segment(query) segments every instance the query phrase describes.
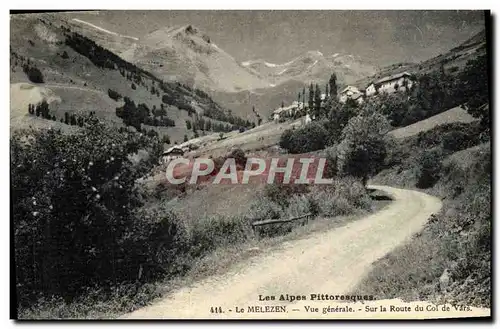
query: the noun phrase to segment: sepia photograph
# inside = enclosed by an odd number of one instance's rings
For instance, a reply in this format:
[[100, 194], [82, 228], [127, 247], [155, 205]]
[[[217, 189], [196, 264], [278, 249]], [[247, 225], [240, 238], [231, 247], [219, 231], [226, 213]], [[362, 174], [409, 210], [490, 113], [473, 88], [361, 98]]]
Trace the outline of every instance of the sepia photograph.
[[344, 320], [492, 319], [492, 86], [493, 76], [492, 13], [487, 10], [151, 10], [9, 11], [10, 190], [10, 318], [16, 320]]

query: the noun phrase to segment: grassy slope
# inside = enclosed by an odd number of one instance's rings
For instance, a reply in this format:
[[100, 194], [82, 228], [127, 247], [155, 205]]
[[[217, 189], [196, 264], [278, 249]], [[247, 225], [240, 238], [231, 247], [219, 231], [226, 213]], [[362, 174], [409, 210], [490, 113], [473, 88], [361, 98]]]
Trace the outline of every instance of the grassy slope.
[[451, 109], [415, 123], [402, 128], [396, 129], [389, 133], [396, 138], [403, 138], [412, 136], [416, 135], [421, 132], [426, 131], [443, 124], [458, 122], [469, 123], [477, 119], [473, 118], [470, 114], [460, 107], [456, 107]]
[[443, 65], [446, 73], [457, 70], [453, 68], [456, 67], [460, 70], [464, 67], [468, 60], [474, 59], [486, 53], [486, 37], [484, 29], [483, 31], [474, 36], [460, 45], [445, 53], [420, 63], [403, 63], [391, 65], [382, 69], [374, 75], [359, 80], [352, 85], [365, 89], [370, 82], [374, 81], [386, 76], [400, 73], [406, 71], [415, 74], [427, 74], [440, 71], [442, 65]]
[[[483, 144], [453, 153], [445, 152], [442, 159], [441, 178], [435, 186], [424, 191], [441, 197], [444, 201], [443, 210], [428, 222], [424, 230], [408, 243], [374, 264], [374, 269], [355, 290], [356, 293], [371, 294], [388, 298], [401, 298], [409, 300], [428, 300], [464, 303], [469, 305], [490, 307], [490, 278], [491, 248], [489, 244], [491, 219], [490, 209], [491, 205], [491, 164], [490, 143]], [[404, 156], [403, 164], [384, 171], [372, 180], [377, 183], [416, 189], [415, 185], [419, 171], [419, 156], [427, 150], [418, 146], [419, 138], [414, 138], [403, 142], [408, 153]], [[445, 269], [450, 272], [451, 280], [447, 286], [439, 283]], [[434, 149], [442, 147], [438, 145]]]
[[[59, 121], [66, 110], [70, 113], [82, 111], [96, 111], [97, 116], [114, 122], [122, 122], [115, 114], [116, 107], [121, 106], [123, 102], [114, 102], [107, 94], [108, 89], [114, 90], [124, 96], [130, 97], [136, 104], [145, 102], [151, 110], [155, 105], [158, 109], [162, 101], [163, 91], [159, 97], [151, 94], [144, 86], [138, 85], [135, 91], [131, 87], [132, 82], [121, 76], [118, 71], [98, 68], [88, 59], [64, 44], [65, 36], [59, 28], [60, 23], [66, 26], [66, 22], [59, 20], [53, 15], [17, 15], [11, 19], [11, 50], [30, 59], [42, 72], [46, 83], [41, 85], [48, 89], [62, 100], [51, 106], [51, 113], [55, 113]], [[193, 134], [192, 130], [188, 132], [185, 123], [186, 119], [191, 119], [186, 111], [180, 110], [176, 107], [166, 105], [167, 116], [175, 121], [176, 127], [159, 127], [153, 128], [162, 134], [167, 133], [171, 138], [171, 143], [181, 142], [185, 133], [191, 138]], [[15, 67], [15, 61], [11, 59], [11, 83], [29, 82], [19, 63]], [[60, 56], [65, 50], [70, 57], [65, 59]], [[11, 107], [11, 111], [18, 111], [23, 109]], [[46, 120], [39, 119], [43, 125]], [[186, 95], [193, 96], [186, 90]], [[45, 19], [40, 22], [39, 17]], [[20, 95], [21, 100], [25, 95]], [[147, 85], [152, 84], [148, 80]], [[32, 46], [29, 41], [33, 42]]]

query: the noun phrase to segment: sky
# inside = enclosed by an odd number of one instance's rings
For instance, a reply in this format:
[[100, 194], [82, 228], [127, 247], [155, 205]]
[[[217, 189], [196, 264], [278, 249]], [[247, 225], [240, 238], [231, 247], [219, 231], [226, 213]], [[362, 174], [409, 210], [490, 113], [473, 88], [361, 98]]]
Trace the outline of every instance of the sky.
[[484, 28], [484, 12], [478, 11], [289, 11], [218, 11], [102, 11], [98, 13], [71, 14], [76, 17], [119, 33], [139, 37], [166, 26], [193, 25], [209, 35], [212, 41], [234, 57], [240, 62], [252, 59], [262, 59], [274, 63], [284, 63], [310, 50], [318, 50], [327, 55], [336, 53], [359, 55], [363, 61], [382, 66], [402, 62], [417, 62], [431, 58], [456, 46]]

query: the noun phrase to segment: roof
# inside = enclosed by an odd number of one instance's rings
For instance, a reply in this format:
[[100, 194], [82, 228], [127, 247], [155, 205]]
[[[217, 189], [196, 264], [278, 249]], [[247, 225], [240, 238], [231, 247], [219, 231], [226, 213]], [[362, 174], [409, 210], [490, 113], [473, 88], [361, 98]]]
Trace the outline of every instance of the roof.
[[170, 148], [163, 152], [163, 155], [167, 155], [173, 153], [179, 153], [184, 154], [184, 150], [181, 148], [177, 146], [174, 146]]
[[301, 108], [302, 104], [302, 101], [300, 104], [297, 102], [295, 102], [288, 106], [282, 107], [281, 107], [273, 111], [273, 114], [279, 114], [284, 111], [288, 111], [293, 110], [299, 108]]
[[351, 99], [354, 100], [359, 99], [357, 98], [364, 96], [360, 93], [356, 94], [355, 94], [351, 96]]
[[395, 80], [400, 78], [406, 76], [410, 77], [411, 75], [411, 74], [405, 71], [400, 73], [388, 76], [387, 76], [376, 81], [375, 84], [378, 84], [383, 83], [389, 81]]
[[343, 93], [347, 91], [352, 91], [354, 93], [359, 93], [359, 89], [357, 87], [353, 86], [348, 86], [344, 88], [340, 93]]

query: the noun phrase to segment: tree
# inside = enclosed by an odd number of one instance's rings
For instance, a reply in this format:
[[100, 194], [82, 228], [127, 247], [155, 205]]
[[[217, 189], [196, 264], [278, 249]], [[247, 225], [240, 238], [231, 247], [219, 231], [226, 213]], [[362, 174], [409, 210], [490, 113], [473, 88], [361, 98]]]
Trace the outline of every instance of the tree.
[[329, 92], [331, 96], [331, 97], [336, 98], [337, 96], [337, 78], [335, 73], [332, 73], [332, 74], [329, 80]]
[[116, 101], [120, 100], [122, 97], [122, 95], [121, 95], [117, 92], [111, 89], [108, 89], [108, 96], [112, 99]]
[[[158, 222], [145, 220], [141, 215], [136, 216], [135, 211], [143, 204], [135, 182], [153, 167], [153, 161], [141, 160], [134, 165], [128, 156], [144, 148], [151, 158], [157, 158], [159, 152], [156, 141], [134, 133], [122, 132], [93, 120], [73, 134], [65, 134], [56, 129], [28, 130], [16, 131], [11, 138], [11, 211], [15, 249], [16, 290], [18, 305], [29, 306], [30, 302], [41, 296], [64, 296], [68, 301], [86, 291], [88, 287], [98, 286], [108, 291], [111, 285], [136, 282], [139, 264], [153, 264], [148, 251], [153, 250], [160, 236], [155, 238], [155, 234], [160, 233]], [[160, 266], [145, 267], [145, 276], [151, 277]]]
[[328, 134], [322, 123], [315, 121], [299, 129], [291, 129], [287, 130], [281, 135], [280, 142], [280, 147], [281, 147], [287, 150], [291, 153], [302, 153], [314, 151], [325, 148]]
[[166, 135], [163, 135], [162, 142], [166, 144], [170, 144], [170, 138], [168, 134], [164, 134]]
[[441, 156], [440, 150], [431, 150], [422, 154], [420, 161], [420, 169], [418, 175], [416, 187], [421, 188], [429, 188], [435, 185], [435, 183], [440, 179], [440, 173], [442, 165], [441, 160], [442, 154]]
[[381, 114], [377, 112], [367, 113], [369, 112], [362, 112], [357, 116], [350, 119], [347, 125], [342, 132], [342, 140], [338, 147], [338, 162], [339, 170], [342, 174], [362, 178], [365, 186], [368, 178], [374, 175], [383, 167], [385, 158], [387, 154], [387, 136], [390, 126], [386, 118]]
[[325, 86], [325, 99], [329, 97], [329, 85], [328, 82]]
[[186, 120], [186, 127], [189, 131], [192, 127], [192, 125], [190, 120]]
[[309, 110], [313, 110], [314, 106], [314, 88], [312, 82], [309, 87], [309, 93], [308, 106]]
[[24, 65], [23, 68], [24, 73], [25, 73], [30, 81], [36, 83], [43, 83], [44, 81], [43, 76], [40, 70], [34, 66]]
[[321, 110], [321, 102], [322, 104], [321, 97], [321, 92], [320, 88], [318, 84], [316, 84], [316, 86], [314, 96], [314, 111], [316, 119], [317, 119], [322, 115]]
[[188, 140], [188, 136], [186, 135], [184, 135], [184, 140], [182, 141], [187, 142]]
[[489, 87], [488, 60], [486, 54], [476, 59], [468, 62], [463, 72], [458, 75], [458, 85], [454, 94], [465, 102], [467, 111], [474, 117], [481, 119], [481, 124], [485, 129], [490, 127]]

